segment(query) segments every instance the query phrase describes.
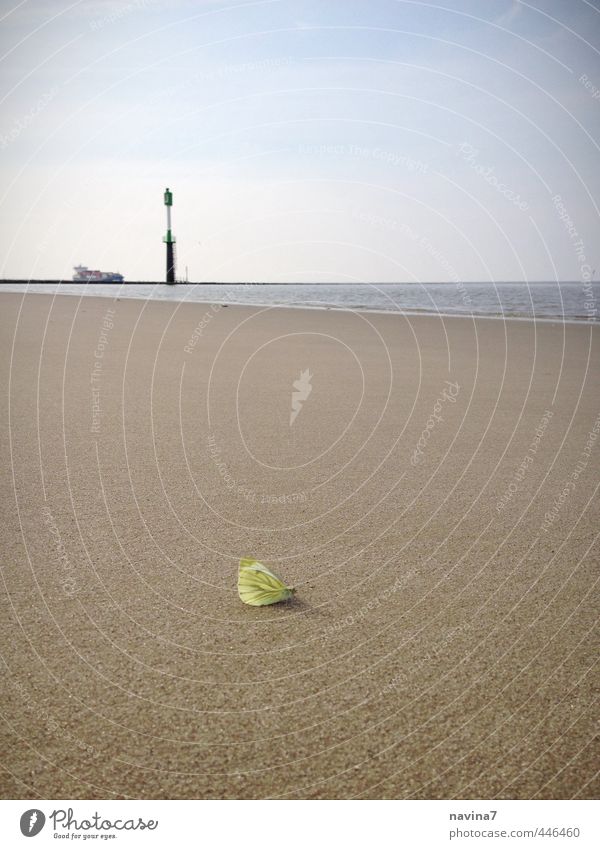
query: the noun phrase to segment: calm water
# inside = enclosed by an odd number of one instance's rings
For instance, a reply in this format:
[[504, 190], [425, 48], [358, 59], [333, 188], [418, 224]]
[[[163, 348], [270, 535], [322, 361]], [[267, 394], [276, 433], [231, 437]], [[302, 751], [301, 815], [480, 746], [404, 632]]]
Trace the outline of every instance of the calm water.
[[52, 284], [4, 284], [0, 291], [22, 291], [160, 300], [231, 303], [298, 307], [302, 306], [340, 308], [408, 313], [438, 313], [446, 315], [467, 315], [548, 320], [587, 321], [600, 321], [600, 283], [552, 283], [517, 284], [513, 283], [417, 284], [256, 284], [252, 283], [226, 284], [180, 284], [174, 287], [152, 284], [76, 284], [67, 282]]

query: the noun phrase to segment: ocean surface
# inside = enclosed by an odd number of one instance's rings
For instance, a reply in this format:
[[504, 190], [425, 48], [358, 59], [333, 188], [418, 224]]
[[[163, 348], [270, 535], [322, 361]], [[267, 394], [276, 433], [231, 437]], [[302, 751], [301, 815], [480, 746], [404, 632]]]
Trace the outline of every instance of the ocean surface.
[[418, 314], [465, 315], [543, 320], [598, 322], [600, 318], [600, 283], [563, 282], [509, 283], [465, 283], [305, 284], [270, 284], [248, 283], [208, 284], [181, 284], [175, 285], [134, 283], [130, 284], [20, 283], [7, 282], [0, 285], [0, 291], [23, 291], [88, 296], [93, 296], [274, 306], [326, 308]]

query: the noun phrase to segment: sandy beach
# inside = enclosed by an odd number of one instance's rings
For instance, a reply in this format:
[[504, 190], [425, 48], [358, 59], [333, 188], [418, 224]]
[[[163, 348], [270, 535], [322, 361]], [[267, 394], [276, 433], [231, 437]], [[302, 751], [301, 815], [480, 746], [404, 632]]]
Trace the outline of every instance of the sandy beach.
[[[599, 331], [598, 326], [215, 305], [1, 294], [3, 503], [1, 624], [2, 798], [591, 798], [599, 792], [596, 731], [600, 433]], [[298, 589], [294, 601], [266, 608], [245, 607], [236, 593], [238, 561], [244, 555], [261, 559]]]

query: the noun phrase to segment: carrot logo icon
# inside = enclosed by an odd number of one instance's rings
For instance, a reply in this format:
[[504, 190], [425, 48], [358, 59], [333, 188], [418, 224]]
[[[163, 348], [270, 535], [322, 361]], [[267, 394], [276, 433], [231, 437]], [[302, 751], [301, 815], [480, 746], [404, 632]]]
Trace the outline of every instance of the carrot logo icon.
[[44, 826], [46, 817], [40, 809], [30, 809], [23, 813], [20, 819], [20, 828], [23, 835], [29, 837], [33, 837], [40, 833]]
[[310, 382], [312, 378], [308, 368], [300, 373], [300, 377], [292, 383], [293, 389], [291, 402], [290, 427], [292, 426], [302, 407], [303, 402], [307, 400], [312, 390], [312, 386]]

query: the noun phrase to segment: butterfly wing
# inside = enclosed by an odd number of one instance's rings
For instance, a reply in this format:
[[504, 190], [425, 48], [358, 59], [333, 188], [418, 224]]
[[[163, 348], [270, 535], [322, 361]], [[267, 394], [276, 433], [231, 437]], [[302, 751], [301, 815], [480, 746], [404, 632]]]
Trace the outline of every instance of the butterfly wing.
[[248, 558], [240, 560], [238, 580], [238, 592], [241, 599], [244, 603], [255, 606], [263, 606], [287, 600], [293, 596], [294, 588], [288, 587], [272, 572], [262, 564], [255, 560]]

